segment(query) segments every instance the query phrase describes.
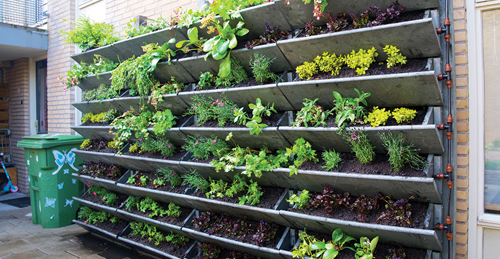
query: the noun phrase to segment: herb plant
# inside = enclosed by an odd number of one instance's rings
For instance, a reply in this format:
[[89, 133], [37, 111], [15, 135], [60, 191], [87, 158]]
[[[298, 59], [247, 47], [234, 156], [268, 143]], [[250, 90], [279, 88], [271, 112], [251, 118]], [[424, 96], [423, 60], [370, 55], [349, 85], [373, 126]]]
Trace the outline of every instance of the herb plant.
[[134, 196], [129, 196], [127, 200], [124, 203], [125, 208], [127, 211], [131, 211], [133, 207], [134, 208], [137, 208], [140, 201], [140, 199]]
[[383, 49], [383, 50], [387, 55], [387, 68], [390, 68], [394, 66], [399, 63], [400, 64], [406, 64], [407, 61], [405, 57], [401, 54], [399, 49], [394, 46], [390, 45], [386, 45]]
[[217, 76], [215, 80], [215, 84], [216, 86], [220, 86], [228, 88], [240, 83], [245, 82], [249, 80], [245, 70], [244, 69], [240, 62], [236, 59], [232, 57], [230, 59], [230, 63], [231, 68], [230, 73], [226, 76], [225, 77]]
[[[64, 34], [63, 39], [64, 43], [69, 44], [75, 44], [83, 51], [85, 51], [93, 48], [102, 47], [113, 43], [119, 40], [119, 38], [115, 36], [114, 27], [112, 24], [101, 23], [97, 23], [92, 20], [89, 16], [81, 15], [76, 22], [69, 22], [73, 25], [73, 29], [69, 32], [64, 31], [60, 29], [59, 33]], [[65, 21], [69, 20], [63, 19]]]
[[113, 91], [112, 92], [110, 87], [103, 84], [101, 84], [98, 88], [94, 89], [87, 90], [82, 92], [82, 101], [90, 101], [101, 100], [110, 99], [115, 97], [115, 93]]
[[287, 201], [288, 203], [292, 205], [296, 204], [298, 209], [306, 209], [309, 205], [309, 200], [311, 197], [311, 193], [310, 195], [309, 191], [304, 189], [299, 195], [293, 193]]
[[334, 103], [334, 107], [331, 111], [336, 113], [335, 122], [339, 128], [343, 128], [347, 125], [343, 124], [346, 122], [355, 123], [360, 122], [365, 114], [365, 108], [363, 105], [367, 105], [366, 99], [372, 94], [362, 92], [360, 93], [358, 89], [354, 88], [359, 97], [353, 98], [343, 97], [336, 91], [332, 91], [335, 98]]
[[249, 187], [245, 180], [241, 178], [238, 174], [235, 174], [231, 186], [226, 190], [225, 195], [229, 197], [233, 197], [234, 195], [242, 192]]
[[332, 234], [332, 240], [327, 242], [321, 241], [316, 241], [310, 246], [311, 250], [315, 250], [313, 257], [318, 258], [320, 257], [324, 259], [333, 259], [338, 255], [341, 250], [346, 249], [350, 249], [354, 251], [352, 247], [345, 246], [350, 242], [356, 239], [350, 236], [345, 235], [341, 229], [335, 229]]
[[163, 85], [157, 85], [153, 86], [151, 93], [149, 97], [148, 102], [155, 107], [156, 110], [157, 106], [157, 105], [163, 102], [163, 95], [170, 94], [177, 94], [186, 88], [186, 85], [182, 83], [176, 82], [175, 77], [171, 77], [171, 81]]
[[201, 159], [207, 159], [215, 156], [215, 157], [219, 158], [228, 152], [230, 148], [228, 144], [222, 140], [221, 140], [214, 136], [207, 138], [202, 137], [200, 138], [196, 138], [189, 136], [183, 140], [187, 143], [181, 147], [183, 150], [191, 152], [193, 157]]
[[154, 242], [155, 246], [159, 246], [161, 242], [168, 242], [172, 243], [175, 247], [183, 246], [189, 243], [189, 238], [185, 237], [181, 235], [170, 232], [170, 234], [166, 234], [156, 229], [156, 227], [140, 222], [130, 222], [130, 228], [132, 229], [131, 236], [139, 235], [143, 238], [147, 238], [150, 242]]
[[224, 195], [226, 191], [228, 183], [225, 182], [221, 179], [217, 181], [218, 180], [213, 180], [210, 178], [209, 177], [210, 185], [210, 191], [206, 193], [207, 198], [212, 199], [216, 198], [216, 197], [220, 198], [224, 197]]
[[414, 148], [413, 143], [409, 145], [404, 145], [406, 137], [405, 137], [404, 133], [394, 134], [390, 131], [383, 131], [378, 133], [378, 134], [382, 141], [385, 148], [388, 152], [389, 158], [389, 162], [393, 167], [393, 171], [396, 172], [404, 168], [404, 164], [410, 164], [411, 167], [415, 169], [423, 169], [427, 165], [427, 161], [421, 157], [418, 153], [418, 149]]
[[293, 156], [294, 165], [290, 166], [291, 171], [290, 172], [290, 176], [295, 175], [293, 174], [298, 174], [298, 169], [303, 163], [307, 161], [311, 161], [316, 163], [320, 160], [316, 156], [316, 151], [312, 149], [312, 145], [303, 138], [300, 138], [295, 141], [294, 145], [290, 148], [286, 148], [286, 156], [291, 157]]
[[334, 171], [339, 165], [339, 164], [342, 160], [340, 157], [340, 153], [335, 151], [336, 150], [325, 150], [322, 154], [322, 158], [324, 162], [325, 160], [326, 165], [321, 167], [324, 168], [328, 171]]
[[321, 56], [317, 56], [314, 60], [314, 61], [318, 66], [319, 70], [326, 73], [331, 73], [332, 76], [337, 76], [340, 72], [341, 69], [344, 64], [344, 57], [342, 57], [342, 55], [337, 56], [335, 53], [331, 54], [327, 53], [329, 52], [324, 52]]
[[140, 149], [140, 153], [145, 152], [156, 153], [160, 153], [165, 156], [170, 157], [174, 155], [176, 150], [175, 146], [169, 140], [164, 137], [157, 136], [156, 138], [150, 137], [146, 139], [139, 139], [137, 143], [136, 143]]
[[215, 79], [214, 75], [209, 72], [204, 72], [206, 73], [201, 73], [200, 77], [200, 81], [198, 83], [197, 87], [202, 90], [210, 88], [215, 81]]
[[262, 123], [262, 117], [266, 116], [269, 117], [273, 113], [278, 112], [274, 108], [274, 103], [272, 104], [268, 103], [266, 106], [262, 105], [262, 102], [260, 98], [257, 98], [255, 104], [249, 104], [249, 108], [252, 109], [252, 118], [249, 118], [247, 113], [244, 110], [244, 108], [240, 108], [239, 110], [235, 108], [233, 113], [235, 117], [233, 122], [240, 124], [244, 124], [248, 127], [251, 128], [250, 133], [251, 135], [255, 134], [258, 135], [262, 132], [262, 128], [268, 127], [267, 124]]
[[365, 75], [367, 71], [371, 64], [375, 62], [375, 57], [379, 56], [378, 55], [377, 51], [373, 46], [372, 48], [367, 50], [361, 49], [358, 52], [352, 51], [351, 54], [345, 56], [345, 62], [348, 67], [352, 69], [355, 69], [357, 74], [360, 75]]
[[218, 126], [221, 127], [228, 122], [233, 121], [233, 110], [238, 106], [224, 98], [214, 100], [212, 97], [207, 97], [196, 95], [192, 97], [193, 102], [190, 107], [184, 115], [196, 115], [197, 121], [197, 125], [199, 126], [203, 125], [206, 121], [217, 120], [218, 122]]
[[207, 192], [208, 191], [210, 187], [210, 183], [197, 172], [194, 169], [190, 171], [190, 173], [182, 175], [183, 181], [182, 185], [192, 185], [188, 188], [192, 189], [195, 188], [203, 192]]
[[130, 38], [135, 37], [162, 29], [163, 29], [167, 28], [171, 26], [171, 23], [160, 15], [157, 19], [153, 19], [149, 18], [141, 24], [136, 28], [133, 24], [138, 20], [135, 18], [131, 19], [124, 27], [123, 30], [129, 39]]
[[172, 189], [178, 186], [181, 186], [182, 184], [182, 178], [174, 171], [167, 168], [159, 168], [157, 171], [157, 177], [160, 178], [164, 179], [165, 181], [170, 183]]
[[361, 237], [359, 243], [355, 243], [356, 251], [355, 258], [358, 259], [372, 259], [374, 258], [373, 254], [378, 243], [379, 237], [377, 236], [371, 240], [366, 237]]
[[372, 127], [376, 127], [381, 125], [385, 125], [387, 120], [388, 120], [390, 115], [390, 111], [386, 111], [385, 108], [379, 109], [378, 106], [374, 106], [376, 107], [373, 107], [373, 111], [368, 114], [368, 116], [365, 116], [365, 123], [370, 123]]
[[264, 83], [269, 81], [270, 80], [275, 81], [280, 77], [271, 71], [271, 65], [275, 58], [272, 59], [264, 55], [259, 55], [258, 53], [254, 53], [254, 59], [250, 60], [249, 64], [252, 70], [253, 75], [255, 79], [258, 83]]
[[304, 62], [304, 64], [303, 65], [297, 66], [296, 71], [298, 74], [300, 79], [306, 79], [308, 80], [318, 73], [318, 66], [316, 62]]
[[374, 146], [370, 142], [370, 141], [367, 137], [366, 131], [347, 131], [345, 130], [340, 132], [344, 140], [350, 145], [352, 150], [361, 164], [367, 164], [371, 162], [375, 157]]
[[261, 192], [261, 188], [262, 187], [258, 186], [258, 183], [253, 181], [254, 180], [250, 180], [250, 184], [248, 186], [247, 194], [241, 197], [239, 197], [239, 205], [249, 204], [252, 205], [256, 205], [260, 203], [260, 199], [263, 194], [263, 192]]
[[416, 110], [404, 108], [403, 107], [401, 108], [396, 108], [392, 113], [393, 118], [397, 121], [397, 123], [407, 122], [413, 120], [415, 117], [417, 113], [417, 111]]
[[270, 43], [275, 43], [279, 40], [286, 39], [290, 33], [287, 31], [281, 31], [277, 26], [275, 27], [270, 26], [267, 22], [265, 26], [266, 31], [265, 33], [259, 36], [259, 38], [251, 41], [248, 41], [245, 46], [246, 48], [251, 49], [256, 46], [263, 45]]
[[297, 127], [306, 126], [304, 127], [312, 126], [316, 127], [321, 126], [325, 127], [327, 125], [326, 121], [329, 115], [330, 115], [330, 111], [324, 111], [323, 107], [315, 103], [320, 99], [318, 98], [312, 100], [305, 98], [303, 104], [304, 106], [297, 114], [295, 122], [291, 122], [293, 127]]

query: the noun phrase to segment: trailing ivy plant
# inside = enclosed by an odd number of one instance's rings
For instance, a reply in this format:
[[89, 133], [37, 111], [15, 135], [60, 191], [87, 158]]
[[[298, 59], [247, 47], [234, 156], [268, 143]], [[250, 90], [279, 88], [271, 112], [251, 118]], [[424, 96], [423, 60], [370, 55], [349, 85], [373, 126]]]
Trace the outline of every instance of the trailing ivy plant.
[[[69, 32], [64, 31], [60, 29], [59, 33], [64, 34], [63, 39], [64, 43], [69, 44], [75, 44], [81, 49], [79, 50], [85, 51], [93, 48], [102, 47], [114, 43], [120, 39], [116, 36], [115, 37], [114, 26], [111, 24], [101, 23], [97, 23], [92, 20], [89, 16], [82, 15], [78, 17], [76, 22], [69, 21], [74, 28]], [[63, 19], [64, 22], [69, 20]]]

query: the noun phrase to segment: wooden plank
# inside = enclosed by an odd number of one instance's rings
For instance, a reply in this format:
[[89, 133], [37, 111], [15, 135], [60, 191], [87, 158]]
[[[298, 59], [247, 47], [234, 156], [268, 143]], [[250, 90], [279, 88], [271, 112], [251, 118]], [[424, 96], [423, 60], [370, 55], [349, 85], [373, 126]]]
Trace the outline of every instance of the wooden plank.
[[9, 127], [9, 123], [0, 123], [0, 129], [8, 129]]
[[8, 121], [9, 119], [9, 112], [0, 112], [0, 121]]
[[8, 110], [9, 108], [9, 101], [4, 100], [0, 100], [0, 110]]

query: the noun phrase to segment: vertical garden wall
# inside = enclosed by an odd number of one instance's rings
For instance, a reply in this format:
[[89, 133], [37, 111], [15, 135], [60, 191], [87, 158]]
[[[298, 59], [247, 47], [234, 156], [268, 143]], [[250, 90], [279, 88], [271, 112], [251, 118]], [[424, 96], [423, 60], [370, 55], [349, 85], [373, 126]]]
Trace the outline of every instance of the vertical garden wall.
[[[400, 256], [404, 250], [408, 258], [452, 258], [454, 254], [453, 227], [455, 200], [453, 181], [456, 156], [452, 120], [454, 113], [453, 60], [447, 57], [454, 49], [445, 42], [452, 36], [446, 0], [402, 1], [395, 8], [390, 1], [330, 1], [323, 12], [328, 19], [311, 20], [315, 5], [291, 0], [266, 3], [240, 10], [243, 25], [235, 18], [227, 24], [235, 30], [227, 43], [213, 44], [220, 51], [205, 59], [203, 51], [183, 53], [180, 41], [215, 37], [199, 26], [205, 21], [165, 28], [119, 41], [72, 56], [77, 63], [93, 64], [96, 57], [122, 63], [145, 57], [143, 46], [155, 42], [159, 48], [150, 49], [148, 62], [159, 56], [154, 63], [136, 63], [127, 69], [120, 65], [113, 71], [86, 76], [75, 85], [86, 91], [100, 91], [94, 99], [71, 104], [87, 116], [89, 121], [71, 128], [90, 141], [75, 154], [87, 161], [82, 172], [73, 176], [90, 187], [82, 197], [73, 197], [84, 207], [75, 223], [106, 238], [159, 257], [176, 258], [214, 258], [221, 248], [220, 257], [244, 256], [231, 250], [262, 258], [292, 258], [292, 252], [304, 247], [304, 231], [320, 240], [330, 240], [337, 229], [356, 239], [351, 245], [362, 237], [379, 238], [375, 257]], [[300, 67], [327, 53], [346, 58], [338, 58], [338, 74], [317, 71], [309, 76]], [[368, 122], [369, 114], [385, 109], [393, 117], [399, 108], [415, 109], [415, 116], [404, 123], [393, 118], [378, 124]], [[390, 162], [392, 149], [382, 137], [402, 137], [401, 153], [411, 157], [399, 171]], [[379, 55], [372, 55], [373, 62], [363, 74], [346, 66], [359, 50], [373, 49]], [[269, 69], [277, 76], [259, 84], [252, 76], [257, 65], [256, 54], [273, 59]], [[351, 107], [363, 109], [364, 116], [339, 123], [339, 96], [355, 103]], [[206, 78], [208, 72], [220, 81], [226, 60], [230, 67], [229, 77], [236, 77], [234, 73], [247, 73], [249, 82], [231, 82], [226, 88]], [[373, 160], [362, 164], [353, 151], [353, 142], [357, 142], [364, 137], [372, 146]], [[281, 38], [248, 49], [244, 44], [270, 32], [270, 26], [290, 33]], [[395, 46], [407, 61], [389, 68], [387, 46]], [[136, 76], [131, 80], [130, 74], [140, 71], [142, 64], [147, 64], [143, 71], [154, 86], [146, 91]], [[363, 12], [371, 9], [367, 26], [354, 26]], [[338, 258], [354, 258], [355, 252], [343, 249]], [[269, 112], [260, 116], [255, 127], [256, 107]], [[334, 149], [342, 160], [336, 167], [331, 165], [335, 159]], [[237, 124], [238, 115], [245, 114], [248, 122]], [[230, 108], [229, 122], [220, 118], [229, 111], [222, 108]], [[116, 120], [91, 117], [102, 113]], [[212, 23], [224, 24], [224, 19], [216, 16]], [[215, 32], [222, 38], [226, 30], [221, 28]], [[357, 57], [367, 59], [369, 51]], [[363, 105], [362, 93], [369, 93]], [[304, 107], [309, 107], [309, 122]], [[121, 81], [119, 75], [129, 76]], [[116, 96], [105, 91], [112, 90]]]

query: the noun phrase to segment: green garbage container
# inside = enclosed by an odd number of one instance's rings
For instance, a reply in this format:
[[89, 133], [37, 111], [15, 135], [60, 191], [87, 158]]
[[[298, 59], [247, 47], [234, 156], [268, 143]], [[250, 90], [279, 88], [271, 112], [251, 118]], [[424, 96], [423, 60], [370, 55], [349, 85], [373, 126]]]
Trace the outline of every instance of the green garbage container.
[[75, 217], [80, 204], [71, 198], [74, 196], [78, 197], [82, 195], [83, 189], [83, 184], [71, 175], [78, 172], [78, 168], [84, 161], [75, 155], [72, 150], [78, 148], [84, 140], [81, 136], [50, 134], [40, 134], [24, 138], [22, 141], [18, 142], [18, 147], [24, 147], [26, 164], [28, 171], [31, 198], [32, 220], [34, 224], [40, 224], [45, 228], [55, 228], [70, 225]]

